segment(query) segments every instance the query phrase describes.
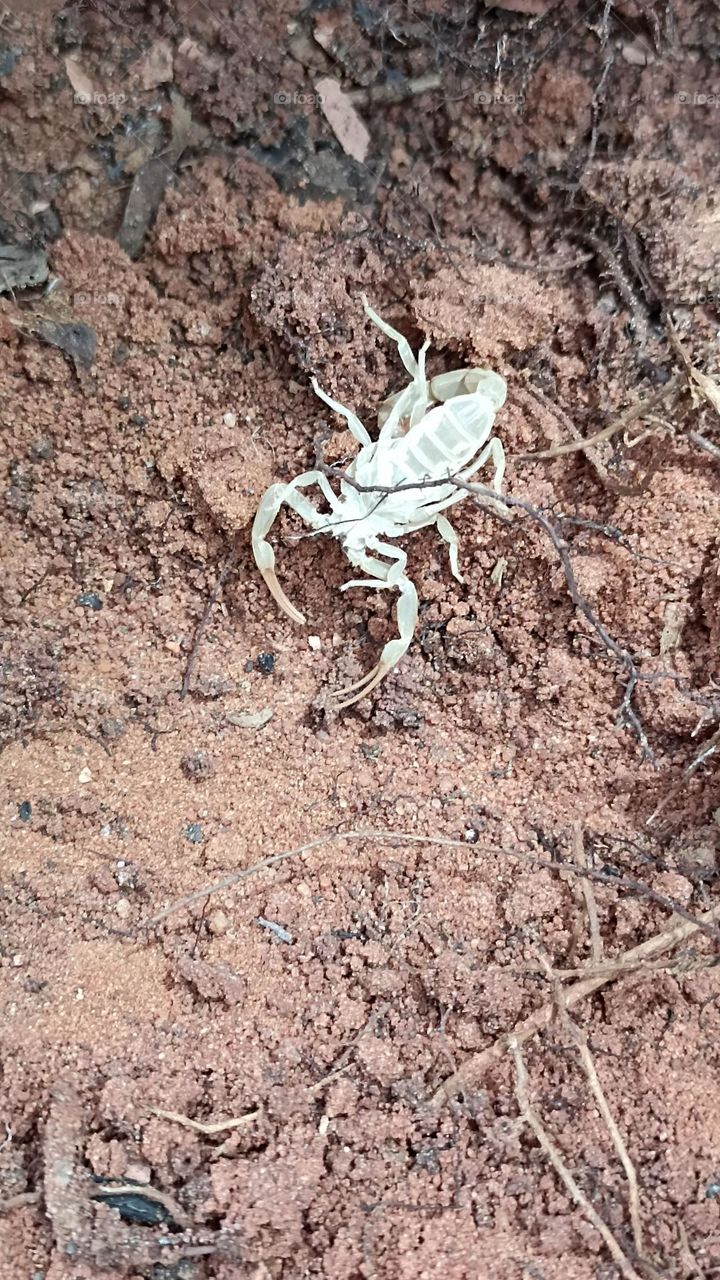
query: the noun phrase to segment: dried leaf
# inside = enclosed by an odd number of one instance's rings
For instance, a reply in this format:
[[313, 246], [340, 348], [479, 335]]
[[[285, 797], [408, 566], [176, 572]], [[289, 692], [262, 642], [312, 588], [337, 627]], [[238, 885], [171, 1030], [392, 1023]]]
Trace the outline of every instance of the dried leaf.
[[359, 163], [364, 163], [370, 143], [370, 133], [349, 99], [342, 91], [338, 82], [330, 77], [324, 77], [315, 82], [315, 87], [320, 97], [321, 109], [345, 153]]
[[686, 609], [677, 602], [669, 602], [665, 608], [664, 623], [660, 639], [660, 654], [665, 655], [674, 651], [679, 647], [686, 619]]
[[156, 41], [137, 64], [135, 68], [139, 74], [141, 83], [144, 89], [148, 90], [158, 87], [160, 84], [173, 81], [173, 52], [169, 41], [162, 39]]
[[65, 57], [65, 64], [66, 74], [75, 93], [82, 100], [91, 101], [96, 91], [95, 84], [76, 60], [71, 57]]
[[77, 320], [67, 323], [59, 323], [49, 320], [42, 320], [34, 326], [37, 336], [49, 344], [58, 348], [71, 357], [75, 364], [87, 368], [91, 366], [95, 358], [97, 346], [97, 336], [93, 328]]
[[35, 286], [44, 283], [48, 276], [48, 260], [45, 251], [16, 245], [0, 244], [0, 293]]
[[720, 416], [720, 385], [716, 380], [701, 372], [692, 366], [689, 370], [691, 376], [693, 388], [697, 390], [714, 408]]

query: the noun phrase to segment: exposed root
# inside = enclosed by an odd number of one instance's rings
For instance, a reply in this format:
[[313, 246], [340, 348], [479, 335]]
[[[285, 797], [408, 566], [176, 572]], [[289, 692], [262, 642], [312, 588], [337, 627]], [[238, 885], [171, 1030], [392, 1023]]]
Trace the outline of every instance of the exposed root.
[[155, 1116], [170, 1121], [192, 1130], [208, 1136], [243, 1127], [250, 1124], [260, 1117], [261, 1112], [256, 1110], [239, 1117], [213, 1122], [203, 1122], [195, 1120], [182, 1114], [153, 1107], [148, 1110]]
[[671, 802], [675, 800], [682, 791], [686, 783], [701, 765], [715, 753], [720, 746], [720, 727], [705, 744], [701, 750], [686, 768], [679, 782], [674, 785], [664, 796], [654, 811], [646, 821], [646, 825], [652, 825], [660, 814]]
[[543, 1151], [567, 1189], [572, 1199], [599, 1233], [626, 1280], [642, 1280], [616, 1238], [591, 1204], [569, 1170], [533, 1108], [529, 1097], [527, 1072], [518, 1040], [514, 1037], [510, 1037], [507, 1045], [514, 1058], [516, 1071], [516, 1095], [521, 1117], [533, 1131]]
[[[504, 1057], [512, 1041], [521, 1044], [548, 1026], [553, 1017], [556, 1002], [552, 999], [526, 1018], [510, 1033], [501, 1036], [488, 1047], [470, 1058], [438, 1087], [428, 1102], [433, 1109], [438, 1110], [452, 1098], [478, 1088], [487, 1069]], [[648, 939], [618, 958], [617, 969], [608, 974], [604, 973], [580, 980], [564, 990], [563, 995], [566, 1008], [571, 1008], [621, 975], [629, 964], [634, 965], [647, 959], [652, 959], [672, 949], [698, 932], [703, 926], [712, 925], [720, 918], [720, 905], [703, 915], [694, 925], [687, 922], [678, 923]]]
[[[580, 877], [580, 887], [584, 898], [588, 919], [590, 936], [592, 964], [596, 966], [601, 962], [603, 953], [603, 946], [600, 932], [597, 905], [590, 878]], [[584, 846], [583, 831], [580, 823], [575, 823], [573, 827], [573, 851], [576, 864], [580, 866], [588, 864]]]
[[657, 392], [644, 400], [636, 402], [605, 427], [591, 436], [566, 442], [545, 450], [535, 451], [514, 455], [514, 461], [527, 461], [551, 459], [580, 451], [584, 451], [608, 441], [634, 422], [641, 420], [659, 406], [670, 396], [681, 390], [687, 379], [679, 374], [672, 378]]
[[184, 700], [189, 691], [193, 673], [199, 651], [213, 608], [237, 558], [239, 548], [237, 544], [230, 550], [224, 561], [219, 574], [206, 603], [196, 629], [183, 675], [179, 697]]
[[385, 1002], [374, 1009], [365, 1025], [338, 1058], [329, 1072], [310, 1087], [310, 1092], [318, 1092], [332, 1082], [346, 1070], [350, 1063], [355, 1050], [362, 1039], [366, 1036], [368, 1032], [374, 1029], [390, 1007], [389, 1002]]
[[[453, 838], [383, 830], [351, 830], [330, 831], [293, 849], [270, 855], [249, 867], [238, 870], [171, 903], [160, 912], [143, 923], [142, 929], [150, 929], [178, 911], [188, 908], [218, 892], [228, 889], [261, 871], [337, 840], [362, 841], [386, 840], [391, 842], [429, 845], [448, 848], [467, 849], [467, 842]], [[513, 848], [502, 846], [488, 846], [483, 851], [489, 854], [513, 857], [529, 865], [542, 868], [557, 874], [568, 872], [620, 889], [624, 888], [633, 893], [655, 903], [671, 913], [682, 917], [693, 930], [705, 933], [716, 941], [720, 938], [720, 930], [706, 917], [696, 917], [677, 900], [654, 890], [642, 882], [621, 873], [608, 872], [564, 861], [550, 861], [530, 853], [524, 848]], [[626, 959], [633, 953], [627, 953]]]

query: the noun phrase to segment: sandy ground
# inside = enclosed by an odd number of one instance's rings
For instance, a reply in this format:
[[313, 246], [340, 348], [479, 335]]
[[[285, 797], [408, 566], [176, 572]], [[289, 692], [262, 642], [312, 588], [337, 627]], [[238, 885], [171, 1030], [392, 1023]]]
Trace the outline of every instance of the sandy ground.
[[[461, 7], [96, 3], [5, 8], [0, 29], [0, 242], [48, 257], [47, 280], [23, 267], [0, 296], [3, 491], [1, 879], [0, 1280], [295, 1280], [300, 1277], [471, 1280], [688, 1280], [720, 1274], [719, 728], [720, 450], [716, 381], [720, 269], [716, 142], [720, 14], [713, 3], [560, 5], [524, 0], [479, 10]], [[508, 456], [505, 492], [530, 505], [504, 520], [468, 498], [455, 511], [464, 584], [456, 583], [434, 528], [405, 543], [422, 605], [410, 652], [374, 694], [338, 714], [330, 696], [371, 668], [395, 628], [392, 593], [338, 590], [350, 574], [339, 542], [309, 537], [284, 513], [272, 533], [283, 587], [309, 620], [303, 629], [277, 610], [252, 560], [248, 528], [265, 487], [310, 468], [323, 430], [328, 461], [345, 466], [356, 445], [310, 389], [311, 375], [373, 428], [381, 401], [404, 384], [396, 351], [362, 314], [361, 293], [416, 345], [430, 337], [430, 372], [486, 364], [507, 378], [508, 398], [494, 425]], [[325, 117], [314, 84], [321, 76], [337, 80], [370, 131], [366, 154]], [[603, 443], [582, 442], [618, 421]]]

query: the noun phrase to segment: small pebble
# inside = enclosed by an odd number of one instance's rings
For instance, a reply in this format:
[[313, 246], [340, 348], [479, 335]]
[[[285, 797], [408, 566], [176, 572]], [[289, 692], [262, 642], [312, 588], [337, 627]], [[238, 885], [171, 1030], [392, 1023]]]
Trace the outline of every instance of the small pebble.
[[48, 438], [40, 438], [32, 444], [29, 451], [30, 457], [33, 461], [48, 460], [52, 459], [54, 455], [54, 445], [52, 440]]
[[78, 782], [82, 784], [86, 784], [91, 782], [93, 776], [91, 771], [86, 765], [80, 772], [78, 776]]
[[127, 918], [130, 913], [131, 905], [128, 899], [124, 898], [119, 898], [115, 905], [116, 914], [122, 919]]
[[120, 859], [116, 864], [116, 870], [114, 874], [114, 878], [118, 886], [122, 888], [136, 889], [138, 886], [138, 877], [137, 868], [131, 863], [127, 863]]
[[308, 638], [308, 645], [311, 650], [316, 651], [320, 651], [322, 647], [322, 642], [320, 637], [316, 635], [310, 635]]
[[94, 592], [84, 592], [78, 598], [78, 604], [92, 611], [100, 611], [103, 607], [103, 603], [99, 595]]
[[186, 776], [195, 781], [203, 781], [212, 778], [215, 773], [215, 767], [212, 760], [204, 750], [198, 750], [185, 756], [181, 761], [181, 767]]
[[100, 721], [100, 731], [103, 738], [112, 741], [117, 739], [123, 735], [125, 731], [125, 725], [123, 721], [115, 718], [107, 717]]
[[288, 944], [292, 944], [294, 940], [292, 935], [282, 926], [259, 915], [257, 922], [262, 928], [275, 935], [279, 941]]
[[224, 425], [230, 428], [235, 428], [237, 421], [237, 415], [233, 412], [226, 412], [223, 416], [222, 420]]
[[192, 843], [197, 844], [201, 843], [203, 839], [203, 834], [201, 825], [198, 823], [192, 823], [185, 827], [185, 838]]
[[32, 806], [30, 800], [25, 800], [18, 805], [18, 817], [22, 822], [26, 822], [30, 820], [32, 813]]
[[274, 653], [264, 652], [258, 655], [257, 662], [257, 666], [264, 675], [269, 675], [273, 672], [275, 664], [275, 657]]
[[216, 936], [222, 936], [227, 932], [230, 923], [229, 918], [223, 910], [216, 910], [211, 912], [208, 918], [208, 927], [210, 932]]

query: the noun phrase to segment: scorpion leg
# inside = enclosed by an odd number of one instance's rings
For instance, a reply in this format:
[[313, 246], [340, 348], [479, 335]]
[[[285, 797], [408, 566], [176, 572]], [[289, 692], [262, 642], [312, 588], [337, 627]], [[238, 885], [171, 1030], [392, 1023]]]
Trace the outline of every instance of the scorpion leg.
[[311, 380], [311, 384], [316, 395], [339, 415], [345, 418], [349, 428], [355, 439], [363, 446], [371, 445], [371, 437], [358, 417], [349, 409], [333, 399], [321, 389], [314, 376]]
[[365, 295], [362, 294], [362, 301], [366, 313], [373, 323], [388, 337], [396, 344], [401, 361], [413, 380], [425, 382], [424, 365], [424, 357], [429, 345], [429, 340], [424, 343], [420, 351], [419, 362], [414, 356], [408, 340], [379, 316], [369, 304]]
[[324, 475], [316, 471], [311, 471], [300, 476], [288, 484], [273, 484], [265, 493], [260, 503], [254, 520], [251, 539], [254, 558], [272, 595], [281, 608], [293, 621], [304, 624], [306, 619], [289, 600], [279, 583], [275, 570], [275, 552], [266, 539], [283, 503], [287, 503], [310, 527], [319, 532], [328, 527], [328, 520], [304, 496], [297, 492], [297, 488], [317, 483], [326, 498], [336, 503], [337, 499]]
[[461, 476], [465, 482], [480, 469], [490, 457], [495, 470], [491, 486], [497, 493], [501, 493], [506, 463], [505, 454], [500, 438], [492, 437], [484, 448], [475, 464]]
[[418, 614], [418, 598], [414, 584], [404, 575], [408, 557], [402, 549], [377, 540], [373, 544], [373, 549], [392, 557], [397, 563], [389, 567], [368, 556], [364, 556], [360, 565], [373, 575], [387, 574], [383, 580], [357, 580], [344, 586], [365, 586], [373, 588], [397, 587], [400, 592], [396, 610], [400, 638], [388, 642], [383, 648], [378, 663], [361, 679], [342, 690], [337, 696], [344, 700], [333, 705], [337, 711], [343, 709], [358, 701], [378, 685], [405, 654], [414, 636]]
[[458, 540], [457, 533], [444, 515], [438, 514], [435, 521], [439, 533], [442, 539], [448, 544], [451, 572], [458, 582], [462, 583], [464, 581], [459, 570], [458, 553]]
[[334, 709], [340, 710], [354, 704], [376, 687], [405, 654], [413, 638], [418, 618], [418, 597], [413, 583], [404, 576], [396, 584], [400, 591], [396, 611], [400, 638], [387, 642], [383, 649], [378, 663], [360, 680], [345, 688], [340, 695], [344, 701], [334, 703]]
[[[464, 580], [459, 570], [457, 534], [448, 520], [440, 513], [467, 497], [467, 491], [458, 488], [448, 497], [423, 509], [423, 515], [421, 519], [406, 526], [406, 532], [413, 532], [434, 522], [441, 537], [448, 544], [451, 572], [461, 584]], [[502, 444], [497, 438], [492, 438], [471, 468], [465, 471], [461, 477], [463, 481], [468, 481], [485, 463], [490, 456], [495, 468], [492, 486], [497, 493], [501, 493], [502, 483], [505, 467], [505, 456]], [[480, 498], [481, 502], [488, 506], [495, 506], [493, 500]], [[505, 509], [498, 504], [498, 510], [505, 515]]]

